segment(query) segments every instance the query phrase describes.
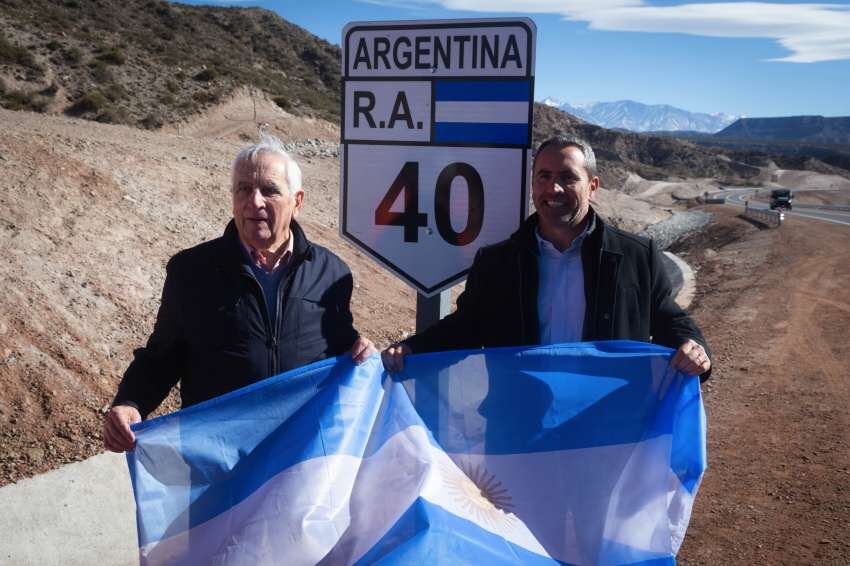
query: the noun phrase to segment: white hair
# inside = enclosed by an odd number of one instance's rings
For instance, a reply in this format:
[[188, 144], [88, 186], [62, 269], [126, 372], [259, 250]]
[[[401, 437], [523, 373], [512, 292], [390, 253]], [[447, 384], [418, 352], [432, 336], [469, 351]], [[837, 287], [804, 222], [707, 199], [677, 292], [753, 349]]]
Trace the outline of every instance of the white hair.
[[303, 190], [302, 185], [302, 174], [299, 166], [292, 156], [286, 151], [282, 142], [276, 137], [261, 131], [260, 134], [260, 142], [253, 144], [242, 149], [237, 155], [234, 161], [232, 171], [232, 178], [234, 178], [239, 167], [242, 163], [248, 161], [255, 165], [261, 154], [270, 154], [280, 157], [285, 162], [286, 178], [290, 193], [294, 194], [295, 192]]

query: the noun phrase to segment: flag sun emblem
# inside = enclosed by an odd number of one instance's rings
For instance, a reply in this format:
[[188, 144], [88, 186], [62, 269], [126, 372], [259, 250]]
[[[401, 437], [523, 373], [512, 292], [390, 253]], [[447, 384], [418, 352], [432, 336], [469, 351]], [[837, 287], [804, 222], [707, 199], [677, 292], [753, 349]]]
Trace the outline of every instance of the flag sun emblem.
[[479, 520], [484, 521], [493, 526], [506, 520], [511, 521], [516, 519], [512, 512], [513, 506], [511, 497], [508, 491], [496, 477], [480, 465], [463, 462], [458, 465], [463, 474], [451, 473], [446, 469], [443, 474], [449, 492], [456, 501]]

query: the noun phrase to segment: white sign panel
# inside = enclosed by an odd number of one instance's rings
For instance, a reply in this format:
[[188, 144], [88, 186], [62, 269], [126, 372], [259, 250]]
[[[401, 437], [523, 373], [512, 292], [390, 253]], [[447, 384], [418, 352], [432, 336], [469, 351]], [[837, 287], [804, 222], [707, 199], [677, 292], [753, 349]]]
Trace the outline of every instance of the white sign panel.
[[504, 239], [517, 229], [526, 215], [529, 156], [532, 122], [535, 27], [529, 19], [359, 23], [349, 24], [343, 32], [343, 74], [340, 233], [422, 293], [430, 296], [464, 279], [478, 248]]

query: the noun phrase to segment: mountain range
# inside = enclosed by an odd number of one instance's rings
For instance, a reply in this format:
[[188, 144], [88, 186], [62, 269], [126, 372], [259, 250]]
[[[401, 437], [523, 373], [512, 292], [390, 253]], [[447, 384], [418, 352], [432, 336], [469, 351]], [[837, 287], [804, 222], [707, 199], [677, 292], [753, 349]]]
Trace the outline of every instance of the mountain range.
[[[333, 128], [340, 122], [340, 49], [281, 18], [277, 13], [257, 8], [191, 6], [159, 0], [64, 0], [0, 0], [0, 106], [8, 109], [52, 113], [155, 130], [174, 127], [222, 103], [239, 88], [268, 98], [291, 114], [321, 119]], [[768, 153], [755, 154], [748, 146], [706, 147], [671, 137], [637, 134], [633, 130], [717, 130], [735, 117], [691, 113], [668, 106], [650, 106], [631, 101], [551, 108], [557, 104], [549, 99], [548, 105], [535, 103], [533, 137], [536, 143], [555, 133], [571, 131], [588, 139], [597, 150], [603, 183], [608, 188], [620, 189], [630, 173], [653, 179], [711, 176], [727, 184], [750, 183], [767, 161]], [[832, 154], [828, 167], [844, 167], [848, 156]], [[252, 120], [248, 113], [233, 120]], [[812, 155], [794, 154], [804, 160]]]
[[786, 141], [850, 145], [850, 117], [796, 116], [763, 118], [746, 118], [738, 120], [726, 128], [716, 134], [716, 136], [729, 139], [750, 140], [756, 139], [761, 140]]
[[606, 128], [627, 130], [637, 132], [676, 131], [690, 131], [704, 133], [716, 133], [734, 122], [740, 117], [722, 113], [711, 114], [692, 112], [668, 105], [649, 105], [630, 100], [623, 100], [611, 102], [593, 102], [584, 104], [572, 103], [563, 103], [553, 98], [545, 98], [542, 103], [578, 117], [586, 121]]

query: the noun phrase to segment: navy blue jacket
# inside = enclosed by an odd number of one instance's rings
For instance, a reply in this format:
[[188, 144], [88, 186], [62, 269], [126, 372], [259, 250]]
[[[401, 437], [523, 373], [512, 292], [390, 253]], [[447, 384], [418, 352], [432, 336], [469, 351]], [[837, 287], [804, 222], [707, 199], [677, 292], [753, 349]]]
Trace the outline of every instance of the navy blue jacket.
[[295, 239], [292, 259], [277, 295], [277, 322], [273, 328], [270, 322], [263, 292], [246, 261], [232, 220], [221, 237], [178, 253], [168, 262], [161, 303], [154, 329], [145, 347], [138, 349], [122, 380], [113, 404], [132, 404], [138, 407], [143, 418], [158, 406], [179, 380], [183, 407], [189, 406], [288, 370], [349, 351], [358, 336], [350, 309], [353, 282], [351, 272], [344, 262], [327, 249], [309, 242], [298, 224], [293, 221], [291, 227]]
[[[705, 339], [693, 321], [675, 302], [671, 295], [671, 284], [663, 269], [659, 251], [651, 241], [617, 229], [607, 224], [597, 214], [594, 229], [584, 239], [581, 249], [586, 303], [583, 337], [584, 341], [618, 339], [658, 343], [675, 349], [690, 338], [707, 348]], [[538, 221], [535, 213], [508, 240], [479, 249], [469, 273], [465, 290], [457, 300], [457, 310], [428, 329], [403, 341], [415, 352], [539, 344], [538, 296], [538, 243], [535, 236]], [[710, 371], [701, 377], [707, 378]]]

